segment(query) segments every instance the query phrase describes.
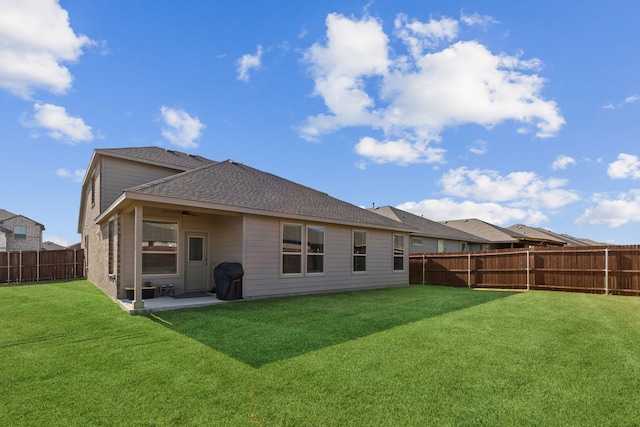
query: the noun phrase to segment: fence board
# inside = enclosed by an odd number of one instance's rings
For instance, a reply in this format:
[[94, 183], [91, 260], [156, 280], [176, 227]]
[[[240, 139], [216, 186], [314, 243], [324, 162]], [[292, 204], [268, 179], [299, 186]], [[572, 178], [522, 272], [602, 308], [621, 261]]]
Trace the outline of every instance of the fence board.
[[38, 251], [12, 252], [0, 252], [0, 283], [21, 283], [80, 278], [84, 277], [84, 250], [66, 250]]
[[542, 247], [472, 252], [468, 253], [430, 253], [410, 255], [410, 283], [415, 284], [420, 283], [453, 286], [468, 286], [481, 288], [532, 289], [571, 291], [593, 293], [608, 293], [620, 295], [640, 295], [640, 245], [622, 246], [546, 248]]

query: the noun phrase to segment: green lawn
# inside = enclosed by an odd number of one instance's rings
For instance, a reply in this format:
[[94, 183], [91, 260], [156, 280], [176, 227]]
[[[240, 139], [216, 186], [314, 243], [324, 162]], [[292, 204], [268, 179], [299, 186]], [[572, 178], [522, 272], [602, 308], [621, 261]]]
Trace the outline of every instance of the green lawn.
[[149, 316], [129, 316], [88, 282], [78, 282], [0, 288], [0, 425], [14, 426], [110, 426], [119, 425], [152, 426], [198, 425], [211, 426], [266, 426], [581, 425], [638, 425], [640, 410], [640, 298], [536, 291], [513, 293], [422, 286], [327, 295], [235, 302], [206, 308], [157, 313]]

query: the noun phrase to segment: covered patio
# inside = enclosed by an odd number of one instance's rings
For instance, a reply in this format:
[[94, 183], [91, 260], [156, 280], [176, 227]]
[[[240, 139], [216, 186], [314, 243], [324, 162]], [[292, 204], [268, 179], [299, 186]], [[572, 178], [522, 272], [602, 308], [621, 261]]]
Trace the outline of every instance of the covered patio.
[[224, 303], [228, 301], [218, 299], [214, 294], [205, 296], [176, 298], [171, 296], [164, 296], [145, 299], [142, 308], [134, 308], [134, 304], [132, 300], [126, 299], [118, 299], [117, 301], [121, 308], [133, 315], [187, 308], [195, 308], [209, 306]]

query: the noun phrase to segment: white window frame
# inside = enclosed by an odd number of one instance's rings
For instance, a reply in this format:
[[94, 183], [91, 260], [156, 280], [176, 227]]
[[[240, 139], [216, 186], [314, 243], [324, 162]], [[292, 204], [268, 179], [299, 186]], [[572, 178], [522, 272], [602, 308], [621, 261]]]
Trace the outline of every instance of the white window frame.
[[[405, 255], [406, 251], [405, 244], [405, 236], [401, 234], [393, 234], [393, 243], [392, 241], [393, 249], [393, 272], [405, 272]], [[402, 269], [396, 270], [396, 258], [400, 258], [402, 261]], [[396, 238], [401, 238], [402, 245], [399, 249], [396, 245]], [[398, 255], [395, 251], [400, 250], [401, 254]]]
[[[304, 246], [305, 250], [304, 259], [305, 263], [304, 270], [306, 275], [311, 275], [316, 276], [325, 274], [326, 246], [326, 227], [321, 225], [309, 224], [306, 227], [306, 231], [305, 236], [306, 241]], [[312, 252], [309, 242], [309, 233], [310, 229], [322, 229], [322, 252]], [[318, 257], [322, 259], [322, 270], [310, 272], [309, 269], [309, 257]]]
[[[367, 254], [368, 238], [368, 234], [366, 230], [358, 229], [352, 229], [352, 243], [351, 247], [352, 257], [352, 274], [367, 274]], [[356, 253], [356, 233], [364, 233], [364, 253]], [[364, 270], [356, 270], [356, 257], [364, 258]]]
[[[304, 258], [303, 254], [304, 250], [304, 225], [300, 223], [296, 223], [282, 222], [280, 228], [280, 275], [288, 277], [299, 277], [303, 276], [304, 268]], [[285, 227], [295, 227], [300, 229], [300, 250], [296, 252], [289, 251], [285, 251], [285, 244], [284, 240], [285, 232]], [[298, 256], [300, 259], [300, 272], [284, 272], [284, 265], [285, 267], [284, 258], [286, 256]]]
[[411, 236], [410, 241], [411, 239], [411, 245], [414, 246], [423, 246], [423, 238], [421, 237], [415, 236]]
[[[317, 224], [312, 224], [288, 222], [282, 222], [280, 228], [280, 262], [279, 270], [282, 277], [288, 277], [321, 276], [325, 274], [326, 268], [325, 259], [326, 261], [326, 226]], [[299, 252], [285, 251], [285, 244], [284, 239], [285, 231], [285, 227], [297, 227], [300, 231], [300, 248]], [[309, 231], [314, 228], [322, 230], [322, 252], [311, 252], [309, 245]], [[291, 256], [299, 256], [300, 272], [284, 272], [284, 255]], [[310, 264], [308, 260], [308, 256], [315, 256], [322, 257], [322, 271], [314, 272], [309, 272], [308, 269]]]
[[[180, 221], [171, 219], [167, 219], [143, 218], [143, 231], [144, 229], [144, 223], [148, 222], [170, 224], [175, 224], [176, 229], [175, 232], [175, 251], [171, 252], [163, 251], [144, 251], [141, 245], [141, 251], [142, 249], [143, 261], [142, 267], [143, 271], [142, 275], [145, 277], [176, 277], [180, 275], [181, 267], [180, 259], [181, 259], [180, 241], [181, 227]], [[170, 254], [175, 255], [175, 272], [167, 273], [144, 273], [144, 254]], [[143, 233], [141, 244], [145, 241]]]

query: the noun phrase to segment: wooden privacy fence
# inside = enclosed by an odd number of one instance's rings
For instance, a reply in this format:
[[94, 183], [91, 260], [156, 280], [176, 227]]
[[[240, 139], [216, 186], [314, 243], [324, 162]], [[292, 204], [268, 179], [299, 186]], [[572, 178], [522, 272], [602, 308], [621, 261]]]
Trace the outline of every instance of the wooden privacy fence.
[[34, 282], [63, 279], [84, 278], [84, 250], [74, 250], [66, 249], [64, 250], [38, 251], [0, 252], [0, 283], [11, 283]]
[[430, 253], [410, 255], [410, 283], [485, 288], [558, 290], [623, 295], [640, 295], [640, 244], [631, 246], [614, 246], [550, 248], [542, 247], [460, 253]]

